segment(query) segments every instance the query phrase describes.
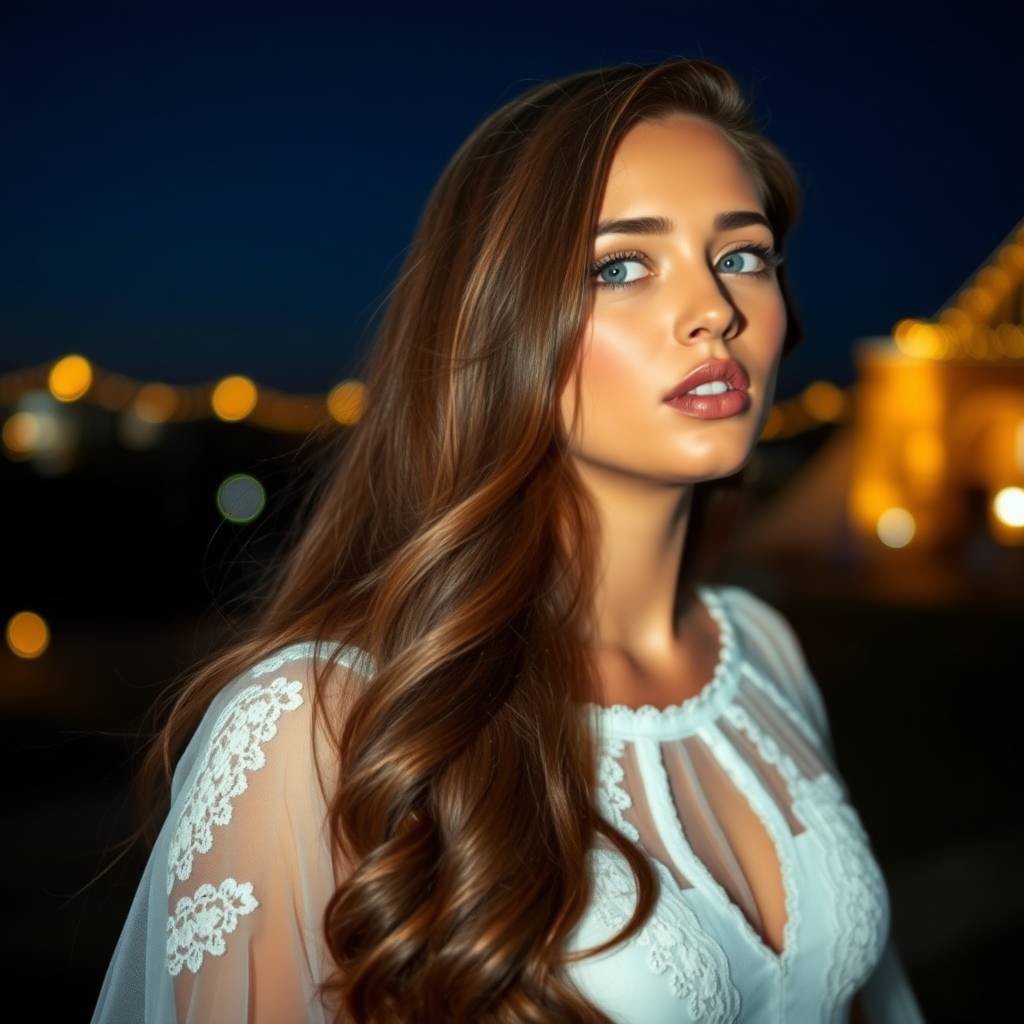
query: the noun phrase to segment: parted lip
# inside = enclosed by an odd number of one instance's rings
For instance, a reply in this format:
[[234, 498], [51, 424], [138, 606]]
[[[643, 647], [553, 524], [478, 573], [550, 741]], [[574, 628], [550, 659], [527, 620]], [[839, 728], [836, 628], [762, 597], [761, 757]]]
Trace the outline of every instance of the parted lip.
[[731, 390], [746, 391], [750, 385], [749, 378], [742, 366], [732, 359], [710, 361], [698, 367], [688, 375], [666, 395], [664, 401], [671, 401], [679, 398], [701, 385], [717, 381], [724, 381]]

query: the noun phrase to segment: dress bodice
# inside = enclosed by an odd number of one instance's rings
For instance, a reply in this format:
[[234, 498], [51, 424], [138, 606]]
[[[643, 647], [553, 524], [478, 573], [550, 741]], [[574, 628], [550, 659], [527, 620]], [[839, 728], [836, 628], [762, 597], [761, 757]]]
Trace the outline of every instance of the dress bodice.
[[[788, 627], [776, 613], [742, 590], [702, 591], [702, 598], [720, 628], [721, 651], [714, 678], [694, 699], [672, 709], [590, 708], [600, 750], [596, 801], [605, 818], [648, 853], [659, 883], [654, 911], [633, 938], [571, 964], [569, 974], [587, 997], [619, 1024], [838, 1024], [847, 1020], [852, 994], [863, 988], [871, 1024], [920, 1024], [920, 1014], [892, 952], [884, 953], [889, 914], [881, 876], [831, 762], [823, 706]], [[331, 748], [311, 710], [316, 659], [334, 661], [340, 679], [360, 684], [373, 675], [370, 660], [358, 650], [315, 649], [312, 644], [288, 647], [250, 669], [217, 695], [174, 771], [171, 808], [146, 868], [101, 992], [93, 1022], [162, 1024], [188, 1020], [282, 1024], [327, 1021], [318, 988], [332, 968], [321, 932], [324, 909], [337, 884], [321, 778]], [[595, 948], [620, 931], [636, 905], [633, 878], [620, 854], [600, 846], [592, 851], [593, 899], [570, 944], [574, 952]], [[757, 822], [773, 854], [764, 860], [783, 888], [786, 918], [780, 952], [766, 945], [750, 860], [735, 841], [736, 806]]]
[[[647, 852], [656, 870], [659, 887], [654, 913], [635, 937], [572, 968], [580, 988], [617, 1020], [650, 1024], [818, 1021], [829, 1024], [847, 1021], [852, 997], [865, 985], [882, 958], [888, 931], [888, 905], [882, 877], [831, 760], [823, 705], [787, 625], [774, 611], [741, 590], [702, 591], [701, 598], [719, 627], [721, 652], [714, 677], [694, 698], [668, 709], [592, 708], [592, 718], [600, 743], [597, 801], [607, 820]], [[621, 856], [609, 849], [594, 850], [595, 898], [573, 942], [580, 949], [599, 945], [628, 921], [635, 899], [632, 876]], [[775, 874], [784, 891], [785, 924], [778, 953], [766, 940], [752, 876], [754, 870]], [[740, 819], [752, 814], [767, 844], [755, 861], [740, 845]]]

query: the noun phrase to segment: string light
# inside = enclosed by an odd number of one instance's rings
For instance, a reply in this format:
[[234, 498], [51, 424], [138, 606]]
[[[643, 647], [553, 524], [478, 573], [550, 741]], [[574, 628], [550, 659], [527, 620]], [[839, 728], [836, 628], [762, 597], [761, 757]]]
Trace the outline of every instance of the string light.
[[[92, 366], [84, 357], [71, 356], [50, 365], [0, 375], [0, 402], [15, 404], [30, 391], [55, 380], [62, 402], [83, 398], [120, 415], [119, 438], [131, 448], [148, 448], [157, 442], [162, 425], [199, 419], [212, 415], [226, 422], [245, 421], [258, 427], [284, 433], [307, 434], [327, 423], [349, 428], [359, 422], [365, 411], [367, 400], [365, 385], [359, 380], [343, 380], [327, 394], [291, 394], [260, 386], [243, 375], [230, 375], [214, 385], [173, 386], [162, 382], [142, 382]], [[826, 424], [846, 421], [852, 404], [849, 392], [827, 381], [816, 381], [797, 397], [780, 401], [771, 408], [760, 440], [784, 440]], [[17, 411], [3, 425], [3, 443], [9, 457], [22, 459], [38, 447], [30, 440], [37, 425]], [[1018, 344], [1014, 336], [1007, 344]], [[1024, 355], [1024, 335], [1020, 343]]]
[[211, 405], [215, 415], [221, 420], [231, 422], [243, 420], [251, 413], [257, 402], [258, 392], [254, 383], [247, 377], [238, 375], [227, 377], [220, 381], [214, 389], [211, 398]]
[[997, 362], [1024, 360], [1024, 328], [1020, 323], [1000, 322], [1006, 314], [1015, 315], [1012, 308], [1014, 292], [1019, 297], [1024, 287], [1024, 221], [948, 305], [941, 310], [934, 323], [912, 319], [902, 320], [893, 327], [893, 338], [898, 349], [909, 358], [942, 361]]
[[56, 362], [50, 372], [48, 382], [50, 391], [54, 397], [63, 402], [72, 402], [82, 397], [90, 388], [93, 378], [93, 370], [88, 360], [79, 355], [69, 355]]

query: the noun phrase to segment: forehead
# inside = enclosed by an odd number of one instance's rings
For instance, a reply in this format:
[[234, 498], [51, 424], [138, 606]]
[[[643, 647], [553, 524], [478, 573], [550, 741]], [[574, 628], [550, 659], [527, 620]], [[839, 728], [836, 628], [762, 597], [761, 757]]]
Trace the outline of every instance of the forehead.
[[[714, 206], [716, 212], [739, 209], [764, 211], [761, 196], [752, 176], [731, 142], [718, 128], [701, 119], [684, 115], [673, 115], [665, 119], [637, 124], [623, 137], [611, 162], [602, 201], [601, 218], [636, 215], [640, 207], [663, 206]], [[651, 208], [644, 212], [665, 212]]]

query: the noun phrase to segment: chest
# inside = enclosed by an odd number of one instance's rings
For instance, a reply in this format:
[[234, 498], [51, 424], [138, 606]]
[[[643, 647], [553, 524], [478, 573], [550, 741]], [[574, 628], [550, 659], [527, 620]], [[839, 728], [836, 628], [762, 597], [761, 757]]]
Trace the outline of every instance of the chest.
[[[598, 978], [608, 1007], [625, 985], [633, 994], [618, 1014], [625, 1021], [776, 1022], [797, 1020], [846, 1021], [850, 1002], [880, 957], [888, 925], [884, 886], [862, 830], [819, 740], [795, 711], [752, 679], [738, 678], [728, 698], [682, 709], [603, 712], [597, 799], [606, 818], [647, 853], [659, 878], [657, 908], [638, 936], [603, 956]], [[580, 949], [588, 946], [587, 935], [609, 938], [629, 920], [634, 898], [633, 879], [619, 856], [608, 849], [594, 853], [594, 902], [580, 935]], [[594, 962], [583, 961], [582, 975], [594, 970]], [[647, 974], [642, 996], [636, 982]]]

